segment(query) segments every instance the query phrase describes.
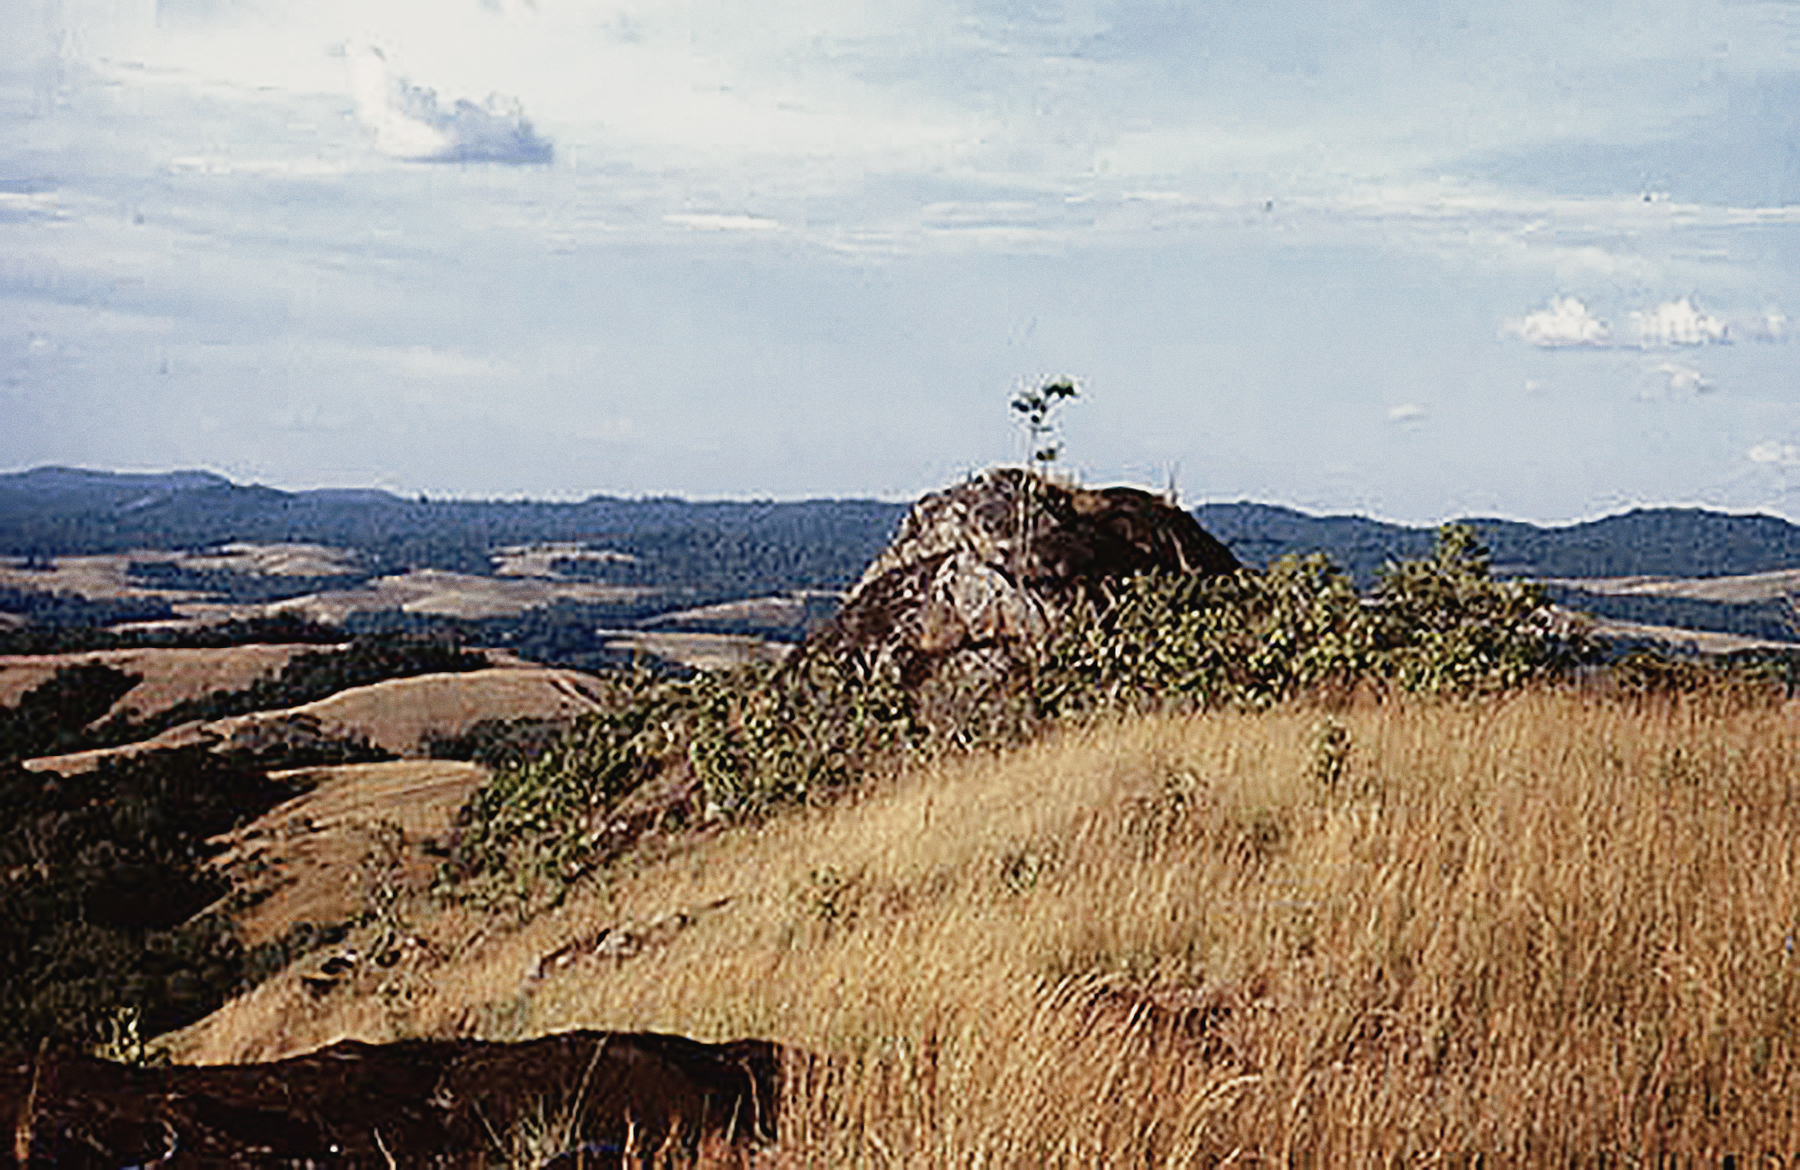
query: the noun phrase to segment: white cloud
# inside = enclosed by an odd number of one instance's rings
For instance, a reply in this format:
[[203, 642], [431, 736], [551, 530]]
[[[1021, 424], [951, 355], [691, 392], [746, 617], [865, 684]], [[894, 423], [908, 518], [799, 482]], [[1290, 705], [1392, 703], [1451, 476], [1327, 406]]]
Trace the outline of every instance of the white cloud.
[[28, 222], [42, 220], [60, 220], [69, 218], [69, 213], [61, 207], [56, 192], [11, 191], [0, 189], [0, 224], [12, 222]]
[[1410, 422], [1421, 421], [1429, 414], [1425, 407], [1415, 403], [1407, 403], [1392, 407], [1386, 413], [1388, 420], [1394, 422]]
[[1667, 302], [1648, 312], [1633, 312], [1631, 316], [1641, 346], [1691, 346], [1727, 343], [1729, 331], [1725, 322], [1700, 310], [1689, 297]]
[[1609, 342], [1610, 332], [1606, 323], [1594, 317], [1579, 299], [1572, 297], [1554, 297], [1547, 308], [1507, 322], [1508, 331], [1539, 347], [1551, 348], [1575, 346], [1604, 346]]
[[436, 92], [393, 75], [381, 50], [367, 45], [350, 52], [354, 91], [359, 115], [375, 136], [377, 148], [393, 157], [414, 161], [447, 162], [483, 161], [522, 164], [550, 162], [553, 146], [537, 135], [517, 100], [491, 94], [482, 105], [459, 98], [449, 110], [440, 109]]
[[664, 222], [696, 230], [711, 231], [767, 231], [776, 229], [780, 226], [777, 220], [740, 214], [723, 214], [696, 213], [692, 214], [670, 214], [663, 217]]
[[1712, 392], [1715, 388], [1697, 368], [1673, 362], [1666, 362], [1653, 367], [1653, 372], [1666, 377], [1668, 390], [1673, 393], [1683, 394]]
[[1793, 466], [1800, 465], [1800, 446], [1790, 443], [1780, 443], [1773, 441], [1767, 441], [1751, 447], [1747, 453], [1751, 462], [1781, 466]]

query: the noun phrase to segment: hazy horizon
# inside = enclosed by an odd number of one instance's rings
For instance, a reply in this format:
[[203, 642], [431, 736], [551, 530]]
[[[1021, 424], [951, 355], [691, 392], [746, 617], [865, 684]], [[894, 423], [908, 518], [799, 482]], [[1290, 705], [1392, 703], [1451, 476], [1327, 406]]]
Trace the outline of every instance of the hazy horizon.
[[[291, 493], [322, 491], [342, 492], [379, 491], [403, 501], [423, 495], [432, 502], [576, 504], [600, 497], [636, 502], [671, 498], [687, 503], [790, 503], [832, 501], [848, 502], [867, 501], [903, 505], [916, 501], [923, 493], [951, 485], [953, 479], [908, 495], [794, 495], [643, 493], [604, 492], [479, 495], [411, 492], [369, 484], [276, 483], [238, 480], [215, 468], [192, 466], [179, 467], [101, 468], [43, 464], [32, 467], [0, 468], [0, 477], [50, 469], [152, 476], [199, 472], [222, 476], [239, 487], [265, 487]], [[1727, 508], [1696, 502], [1670, 501], [1637, 503], [1590, 515], [1556, 519], [1545, 519], [1492, 512], [1447, 514], [1430, 520], [1413, 520], [1363, 511], [1312, 508], [1281, 500], [1240, 497], [1196, 498], [1182, 491], [1179, 504], [1189, 510], [1206, 505], [1247, 504], [1291, 509], [1318, 518], [1347, 516], [1412, 527], [1432, 527], [1439, 523], [1462, 519], [1516, 521], [1544, 527], [1569, 527], [1640, 509], [1699, 509], [1733, 515], [1770, 515], [1791, 522], [1796, 521], [1765, 508]], [[1079, 480], [1086, 487], [1131, 486], [1160, 493], [1167, 490], [1165, 483]], [[966, 475], [984, 470], [973, 467]], [[1021, 466], [1001, 463], [989, 466]]]
[[1154, 0], [906, 0], [851, 7], [806, 0], [773, 14], [663, 0], [13, 0], [0, 20], [0, 465], [214, 470], [238, 482], [462, 497], [907, 498], [1020, 453], [1006, 398], [1040, 377], [1080, 377], [1085, 397], [1066, 411], [1067, 460], [1088, 482], [1163, 486], [1173, 467], [1187, 502], [1247, 499], [1418, 524], [1474, 514], [1564, 524], [1648, 505], [1800, 516], [1800, 365], [1788, 320], [1800, 293], [1800, 2], [1655, 0], [1609, 5], [1371, 0], [1348, 7], [1173, 5]]

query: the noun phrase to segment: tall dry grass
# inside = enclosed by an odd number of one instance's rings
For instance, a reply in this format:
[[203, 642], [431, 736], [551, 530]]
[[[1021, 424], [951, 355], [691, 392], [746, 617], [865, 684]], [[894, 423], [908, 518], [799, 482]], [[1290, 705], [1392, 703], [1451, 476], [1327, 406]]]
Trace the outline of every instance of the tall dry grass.
[[1565, 693], [1535, 693], [1485, 705], [1375, 706], [1342, 714], [1348, 756], [1333, 752], [1315, 711], [1144, 720], [914, 777], [857, 805], [767, 827], [621, 882], [609, 911], [620, 920], [732, 898], [661, 948], [624, 962], [580, 965], [544, 987], [530, 1005], [531, 1030], [577, 1025], [777, 1036], [828, 1057], [795, 1084], [784, 1153], [800, 1163], [888, 1165], [1181, 1165], [1236, 1158], [1340, 1163], [1447, 1155], [1534, 1161], [1562, 1154], [1800, 1153], [1800, 965], [1800, 776], [1793, 706], [1675, 701], [1635, 705]]
[[[486, 1001], [490, 1034], [506, 1036], [578, 1026], [780, 1038], [822, 1058], [793, 1071], [779, 1159], [797, 1166], [1171, 1166], [1282, 1161], [1317, 1165], [1485, 1157], [1485, 1163], [1800, 1153], [1800, 872], [1800, 734], [1795, 705], [1691, 699], [1636, 704], [1565, 692], [1537, 692], [1477, 705], [1431, 704], [1143, 719], [910, 776], [843, 807], [787, 817], [616, 876], [610, 887], [438, 971], [421, 1030], [450, 1028], [453, 1013]], [[680, 909], [693, 919], [627, 959], [586, 958], [535, 984], [522, 981], [532, 958], [605, 925], [634, 929]]]

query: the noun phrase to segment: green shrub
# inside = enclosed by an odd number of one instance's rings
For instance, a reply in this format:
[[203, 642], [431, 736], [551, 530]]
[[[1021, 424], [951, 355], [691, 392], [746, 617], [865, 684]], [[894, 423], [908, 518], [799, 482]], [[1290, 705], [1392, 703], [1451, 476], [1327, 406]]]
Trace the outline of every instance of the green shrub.
[[1225, 578], [1148, 574], [1120, 583], [1102, 605], [1089, 605], [1052, 643], [1036, 676], [1041, 709], [1052, 716], [1097, 709], [1233, 706], [1259, 708], [1303, 693], [1348, 689], [1362, 683], [1413, 693], [1465, 694], [1503, 691], [1564, 669], [1587, 655], [1580, 636], [1558, 636], [1546, 620], [1545, 600], [1536, 585], [1492, 581], [1485, 552], [1467, 527], [1444, 526], [1432, 557], [1387, 565], [1373, 597], [1359, 598], [1348, 575], [1322, 555], [1281, 558], [1264, 573], [1244, 570]]
[[1581, 638], [1555, 635], [1546, 618], [1548, 600], [1542, 588], [1532, 583], [1495, 581], [1490, 577], [1488, 551], [1479, 544], [1473, 530], [1460, 524], [1440, 527], [1436, 549], [1430, 558], [1393, 563], [1382, 571], [1372, 607], [1379, 633], [1376, 665], [1381, 676], [1406, 691], [1433, 693], [1484, 693], [1507, 690], [1571, 666], [1590, 652]]
[[525, 894], [546, 879], [556, 886], [578, 877], [631, 840], [615, 828], [619, 802], [655, 778], [698, 785], [697, 801], [711, 816], [749, 816], [852, 783], [879, 759], [915, 742], [917, 734], [904, 693], [892, 680], [851, 679], [835, 664], [819, 658], [800, 671], [755, 666], [673, 682], [645, 673], [625, 676], [615, 686], [611, 709], [584, 716], [539, 755], [500, 769], [466, 806], [450, 872], [465, 878], [484, 874], [516, 894]]

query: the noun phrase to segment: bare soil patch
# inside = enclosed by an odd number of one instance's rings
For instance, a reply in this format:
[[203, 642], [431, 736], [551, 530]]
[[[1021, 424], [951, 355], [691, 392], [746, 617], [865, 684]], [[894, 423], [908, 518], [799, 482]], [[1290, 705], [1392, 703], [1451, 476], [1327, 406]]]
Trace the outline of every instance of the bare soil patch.
[[792, 646], [743, 635], [654, 631], [608, 631], [607, 647], [614, 650], [642, 652], [698, 670], [725, 670], [746, 665], [780, 663], [791, 653]]
[[1603, 595], [1668, 597], [1734, 603], [1746, 603], [1778, 599], [1800, 594], [1800, 570], [1785, 570], [1754, 574], [1701, 578], [1628, 577], [1555, 579], [1544, 582]]
[[1593, 636], [1608, 640], [1655, 641], [1675, 649], [1707, 655], [1725, 655], [1752, 650], [1793, 650], [1795, 644], [1735, 634], [1637, 623], [1605, 618], [1591, 618]]
[[319, 622], [340, 623], [352, 612], [400, 610], [409, 613], [472, 619], [514, 615], [563, 600], [585, 603], [618, 603], [655, 595], [655, 589], [518, 577], [486, 577], [429, 569], [375, 579], [362, 589], [319, 593], [274, 603], [264, 608], [268, 614], [295, 613]]
[[90, 599], [161, 599], [173, 602], [192, 599], [200, 595], [188, 592], [145, 587], [128, 577], [129, 566], [137, 561], [166, 562], [177, 558], [173, 553], [125, 553], [99, 555], [58, 557], [50, 569], [25, 569], [13, 564], [0, 564], [0, 586], [32, 592], [77, 594]]
[[496, 575], [504, 577], [533, 577], [559, 579], [565, 576], [559, 566], [559, 562], [584, 561], [595, 563], [634, 563], [639, 559], [631, 554], [607, 549], [596, 549], [579, 542], [553, 542], [503, 547], [492, 555]]

